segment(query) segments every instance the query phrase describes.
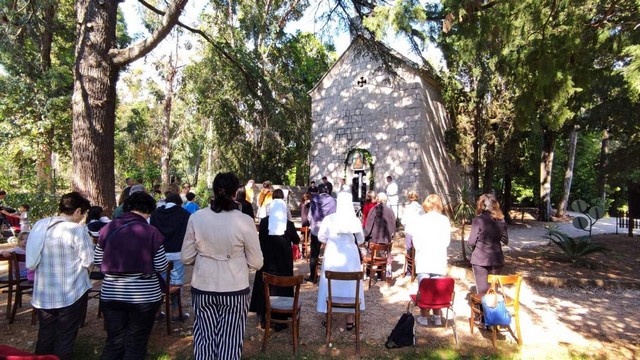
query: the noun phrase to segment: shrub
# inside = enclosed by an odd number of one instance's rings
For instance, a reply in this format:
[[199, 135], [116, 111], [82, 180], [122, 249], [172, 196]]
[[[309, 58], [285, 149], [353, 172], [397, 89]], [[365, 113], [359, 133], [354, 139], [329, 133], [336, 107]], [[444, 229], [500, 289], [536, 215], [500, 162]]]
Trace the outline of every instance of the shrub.
[[568, 259], [572, 262], [577, 262], [588, 255], [595, 253], [607, 253], [611, 250], [601, 244], [596, 244], [591, 242], [590, 238], [584, 237], [573, 238], [555, 228], [550, 228], [546, 237], [548, 239], [560, 248]]
[[36, 192], [14, 193], [9, 192], [5, 201], [7, 205], [17, 210], [22, 204], [27, 204], [30, 206], [29, 215], [32, 225], [36, 221], [42, 218], [54, 215], [57, 213], [60, 195], [41, 192]]

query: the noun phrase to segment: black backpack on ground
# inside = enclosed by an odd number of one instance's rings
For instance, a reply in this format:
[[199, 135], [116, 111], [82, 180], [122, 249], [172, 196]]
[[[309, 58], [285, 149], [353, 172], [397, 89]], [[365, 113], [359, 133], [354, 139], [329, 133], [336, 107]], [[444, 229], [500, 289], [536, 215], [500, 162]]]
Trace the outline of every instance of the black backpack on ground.
[[415, 339], [414, 324], [415, 320], [413, 315], [408, 312], [402, 315], [395, 326], [388, 338], [386, 344], [385, 342], [385, 347], [389, 349], [398, 348], [406, 346], [411, 346], [415, 345]]

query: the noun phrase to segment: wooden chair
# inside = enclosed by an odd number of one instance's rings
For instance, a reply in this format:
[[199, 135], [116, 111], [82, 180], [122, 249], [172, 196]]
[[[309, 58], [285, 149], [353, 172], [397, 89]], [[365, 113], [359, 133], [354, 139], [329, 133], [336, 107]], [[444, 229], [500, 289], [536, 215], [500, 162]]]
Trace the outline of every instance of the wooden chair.
[[415, 261], [415, 249], [413, 246], [408, 253], [405, 253], [405, 262], [403, 271], [403, 275], [405, 278], [408, 270], [409, 270], [411, 274], [411, 282], [415, 281], [416, 276]]
[[2, 263], [6, 263], [6, 267], [8, 271], [6, 276], [0, 276], [0, 294], [6, 292], [8, 295], [7, 299], [6, 318], [9, 319], [11, 311], [14, 294], [14, 290], [16, 285], [16, 279], [14, 279], [14, 271], [12, 271], [12, 256], [10, 255], [5, 257], [0, 254], [0, 267]]
[[458, 342], [455, 320], [455, 312], [453, 308], [455, 297], [455, 282], [453, 278], [423, 278], [419, 285], [418, 293], [410, 295], [410, 301], [407, 306], [407, 312], [410, 312], [411, 306], [416, 306], [421, 309], [446, 309], [445, 318], [445, 329], [448, 325], [449, 311], [453, 314], [452, 328], [456, 345]]
[[[265, 294], [265, 309], [266, 317], [265, 332], [263, 337], [262, 352], [266, 351], [270, 330], [271, 323], [286, 324], [291, 324], [293, 340], [293, 351], [296, 355], [299, 338], [301, 305], [299, 301], [300, 288], [303, 281], [303, 275], [293, 276], [279, 276], [263, 273], [264, 288]], [[270, 286], [281, 287], [294, 287], [294, 297], [278, 296], [270, 296]], [[283, 314], [291, 318], [283, 319], [273, 319], [271, 314]]]
[[[97, 270], [95, 265], [90, 273], [90, 279], [92, 283], [92, 287], [88, 291], [88, 295], [89, 299], [97, 299], [99, 303], [98, 304], [98, 309], [97, 318], [102, 318], [102, 310], [100, 302], [99, 302], [101, 294], [102, 284], [102, 280], [104, 277], [104, 273], [100, 272], [99, 266]], [[84, 325], [84, 320], [83, 323]]]
[[389, 255], [391, 251], [392, 244], [379, 244], [370, 242], [368, 245], [369, 255], [363, 257], [363, 271], [369, 275], [369, 289], [371, 286], [371, 282], [376, 273], [381, 273], [382, 278], [389, 284], [391, 279], [387, 279], [386, 274], [386, 270], [389, 259]]
[[[520, 306], [519, 302], [522, 277], [521, 273], [513, 275], [489, 275], [488, 280], [492, 287], [505, 298], [505, 304], [515, 321], [516, 330], [515, 335], [511, 325], [506, 326], [511, 335], [520, 347], [522, 344], [522, 338], [520, 324], [519, 310]], [[482, 305], [482, 296], [485, 294], [472, 294], [469, 298], [469, 305], [471, 309], [471, 315], [469, 319], [470, 331], [472, 334], [475, 326], [484, 327], [485, 325], [480, 321], [483, 317]], [[492, 334], [492, 345], [497, 349], [497, 333], [500, 329], [499, 326], [491, 326]]]
[[[11, 270], [13, 273], [13, 278], [17, 279], [15, 287], [15, 297], [9, 318], [9, 324], [13, 324], [17, 312], [17, 308], [22, 306], [22, 295], [33, 295], [33, 282], [20, 277], [20, 269], [19, 262], [25, 263], [26, 259], [26, 254], [21, 254], [11, 253]], [[36, 325], [36, 310], [32, 308], [31, 325]]]
[[181, 301], [181, 292], [182, 286], [171, 285], [171, 272], [173, 268], [173, 264], [170, 260], [165, 273], [165, 283], [166, 285], [164, 289], [162, 289], [164, 294], [166, 326], [167, 326], [167, 335], [171, 335], [171, 299], [174, 293], [177, 300], [179, 316], [180, 321], [183, 322], [184, 320], [184, 316]]
[[[331, 330], [333, 310], [334, 308], [343, 309], [351, 309], [351, 311], [355, 313], [355, 324], [356, 346], [356, 353], [359, 354], [360, 322], [360, 286], [363, 276], [363, 272], [341, 272], [326, 270], [325, 275], [328, 285], [326, 323], [326, 344], [329, 345], [331, 341]], [[332, 291], [332, 281], [336, 280], [343, 281], [355, 281], [355, 297], [343, 297], [333, 296]]]
[[305, 226], [304, 227], [300, 227], [296, 228], [297, 232], [298, 230], [302, 236], [301, 247], [302, 254], [303, 256], [307, 261], [308, 263], [310, 256], [310, 231], [309, 227]]

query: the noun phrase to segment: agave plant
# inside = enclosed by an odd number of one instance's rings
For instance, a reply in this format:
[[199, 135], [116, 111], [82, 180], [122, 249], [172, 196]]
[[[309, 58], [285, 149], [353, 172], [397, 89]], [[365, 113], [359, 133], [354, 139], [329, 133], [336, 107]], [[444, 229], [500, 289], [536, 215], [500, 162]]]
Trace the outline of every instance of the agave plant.
[[592, 243], [589, 237], [583, 237], [573, 238], [555, 228], [550, 228], [546, 237], [548, 239], [560, 248], [564, 254], [570, 261], [575, 263], [584, 257], [591, 254], [600, 252], [601, 253], [608, 253], [610, 249], [601, 244]]
[[475, 214], [475, 193], [466, 182], [460, 189], [456, 189], [449, 193], [450, 198], [454, 201], [452, 210], [453, 220], [461, 225], [461, 244], [463, 260], [467, 262], [467, 247], [464, 240], [465, 228], [466, 224], [470, 224]]

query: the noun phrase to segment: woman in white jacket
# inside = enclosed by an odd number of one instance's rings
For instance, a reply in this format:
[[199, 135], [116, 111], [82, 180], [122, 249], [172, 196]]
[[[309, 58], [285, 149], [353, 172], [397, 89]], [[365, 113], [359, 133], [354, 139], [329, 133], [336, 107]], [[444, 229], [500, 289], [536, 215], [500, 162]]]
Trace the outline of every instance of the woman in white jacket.
[[[441, 199], [438, 195], [432, 194], [427, 197], [423, 203], [423, 207], [425, 214], [419, 216], [416, 220], [409, 223], [407, 231], [411, 233], [413, 238], [413, 245], [415, 249], [415, 262], [418, 285], [423, 278], [445, 277], [447, 272], [447, 248], [450, 242], [450, 237], [451, 229], [450, 222], [447, 216], [443, 214], [443, 204]], [[416, 320], [422, 325], [428, 325], [428, 309], [423, 309], [420, 317]], [[441, 325], [441, 311], [434, 309], [433, 312], [432, 322], [436, 325]]]

